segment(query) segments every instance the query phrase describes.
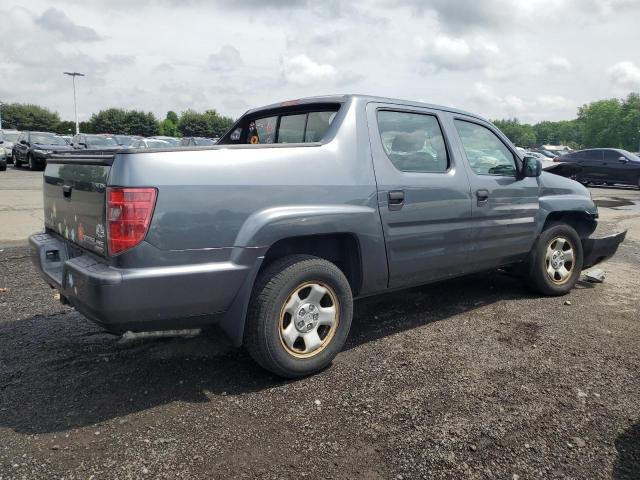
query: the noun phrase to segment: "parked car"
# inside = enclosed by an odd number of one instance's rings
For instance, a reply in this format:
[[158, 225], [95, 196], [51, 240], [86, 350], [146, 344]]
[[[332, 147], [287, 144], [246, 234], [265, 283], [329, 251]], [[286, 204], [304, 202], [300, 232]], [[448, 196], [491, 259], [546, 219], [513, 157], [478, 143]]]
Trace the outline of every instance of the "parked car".
[[6, 171], [7, 167], [7, 157], [6, 152], [2, 146], [2, 142], [0, 139], [0, 171]]
[[155, 138], [142, 138], [135, 141], [131, 146], [131, 148], [139, 149], [154, 148], [172, 148], [173, 146], [172, 144], [164, 140], [159, 139]]
[[144, 137], [133, 135], [122, 135], [116, 134], [118, 135], [113, 135], [111, 136], [115, 139], [116, 143], [122, 147], [131, 147], [133, 143]]
[[64, 139], [67, 144], [71, 145], [73, 136], [71, 135], [59, 135], [60, 137]]
[[180, 146], [207, 146], [214, 145], [217, 143], [214, 139], [202, 137], [183, 137], [180, 142]]
[[43, 132], [22, 131], [19, 136], [18, 140], [14, 145], [12, 154], [15, 168], [19, 168], [25, 162], [31, 170], [40, 170], [44, 168], [51, 153], [55, 151], [65, 151], [71, 149], [64, 139], [53, 133]]
[[0, 150], [4, 149], [7, 163], [13, 163], [13, 147], [18, 138], [21, 132], [17, 130], [6, 130], [0, 130], [0, 140], [2, 143], [0, 146]]
[[85, 134], [81, 133], [74, 136], [71, 144], [73, 148], [82, 150], [85, 149], [118, 150], [122, 149], [123, 147], [119, 145], [113, 135], [91, 134]]
[[626, 233], [593, 239], [598, 211], [586, 188], [573, 180], [542, 172], [537, 158], [520, 158], [507, 138], [491, 123], [476, 115], [446, 107], [375, 97], [349, 95], [308, 98], [247, 111], [216, 146], [158, 152], [133, 150], [57, 156], [47, 168], [44, 189], [45, 232], [30, 237], [34, 261], [49, 284], [60, 291], [61, 299], [112, 332], [200, 328], [217, 324], [238, 347], [241, 343], [261, 366], [285, 378], [312, 374], [328, 365], [344, 345], [352, 321], [353, 299], [511, 265], [535, 290], [545, 295], [565, 295], [576, 283], [582, 270], [613, 255]]
[[552, 160], [556, 157], [559, 155], [557, 154], [559, 153], [550, 151], [540, 148], [536, 149], [538, 150], [534, 150], [538, 153], [539, 153]]
[[608, 148], [602, 148], [598, 149], [589, 149], [577, 151], [558, 157], [558, 161], [569, 163], [575, 163], [581, 165], [581, 170], [577, 175], [576, 179], [584, 184], [596, 183], [610, 185], [617, 184], [637, 186], [640, 188], [640, 157], [625, 150]]
[[172, 146], [179, 146], [181, 145], [181, 141], [179, 138], [167, 136], [152, 136], [151, 139], [156, 139], [163, 140], [167, 142]]

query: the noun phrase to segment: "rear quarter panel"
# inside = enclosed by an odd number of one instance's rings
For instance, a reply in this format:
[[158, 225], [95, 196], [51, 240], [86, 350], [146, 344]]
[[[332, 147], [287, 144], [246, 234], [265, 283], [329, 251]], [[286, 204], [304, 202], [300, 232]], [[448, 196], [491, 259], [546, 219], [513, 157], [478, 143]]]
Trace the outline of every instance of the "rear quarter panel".
[[120, 154], [116, 157], [109, 179], [109, 185], [126, 186], [152, 186], [158, 188], [158, 199], [146, 242], [157, 249], [168, 252], [250, 248], [263, 252], [279, 239], [295, 236], [328, 233], [355, 233], [363, 259], [364, 292], [386, 284], [386, 257], [377, 204], [377, 196], [366, 122], [358, 120], [365, 110], [356, 100], [344, 105], [337, 121], [342, 122], [328, 143], [303, 146], [222, 146], [198, 150]]

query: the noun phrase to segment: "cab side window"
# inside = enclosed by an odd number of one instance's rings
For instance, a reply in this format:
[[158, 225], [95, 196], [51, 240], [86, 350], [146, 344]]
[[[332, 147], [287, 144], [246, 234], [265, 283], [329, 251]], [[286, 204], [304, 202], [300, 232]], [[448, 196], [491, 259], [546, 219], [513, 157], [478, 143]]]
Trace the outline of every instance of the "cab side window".
[[515, 159], [513, 154], [494, 132], [483, 126], [472, 122], [456, 119], [455, 125], [464, 148], [467, 158], [472, 169], [477, 175], [515, 176], [517, 171]]
[[380, 110], [377, 115], [378, 126], [383, 147], [387, 156], [396, 169], [405, 172], [436, 173], [446, 172], [449, 167], [449, 160], [441, 128], [436, 117], [432, 115], [412, 112]]
[[249, 117], [232, 131], [228, 133], [217, 142], [221, 145], [230, 144], [269, 144], [314, 143], [322, 141], [333, 122], [339, 109], [338, 104], [317, 110], [276, 113], [269, 116], [258, 118]]

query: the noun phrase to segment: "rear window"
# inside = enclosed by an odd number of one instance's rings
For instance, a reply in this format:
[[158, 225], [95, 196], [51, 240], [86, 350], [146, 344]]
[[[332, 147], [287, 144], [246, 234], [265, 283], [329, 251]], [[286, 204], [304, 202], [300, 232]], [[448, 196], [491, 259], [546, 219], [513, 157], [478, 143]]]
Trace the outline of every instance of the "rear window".
[[326, 134], [338, 111], [339, 105], [332, 106], [326, 108], [310, 111], [301, 111], [277, 113], [260, 117], [247, 118], [243, 123], [241, 119], [240, 125], [220, 140], [218, 144], [272, 144], [307, 143], [320, 142]]

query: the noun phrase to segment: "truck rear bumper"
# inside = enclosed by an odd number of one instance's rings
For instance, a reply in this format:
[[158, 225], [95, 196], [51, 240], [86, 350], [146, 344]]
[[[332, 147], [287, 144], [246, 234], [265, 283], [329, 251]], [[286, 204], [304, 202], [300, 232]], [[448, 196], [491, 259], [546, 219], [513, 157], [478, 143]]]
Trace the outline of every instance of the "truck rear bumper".
[[613, 256], [616, 252], [620, 244], [624, 241], [627, 231], [600, 238], [588, 238], [583, 240], [583, 268], [589, 268]]
[[47, 233], [34, 234], [29, 238], [33, 262], [49, 285], [59, 290], [62, 296], [83, 315], [114, 333], [184, 328], [197, 328], [217, 323], [231, 304], [244, 282], [250, 267], [229, 262], [219, 262], [193, 265], [131, 269], [116, 268], [107, 264], [100, 258], [87, 253], [72, 257], [65, 241], [58, 237]]

